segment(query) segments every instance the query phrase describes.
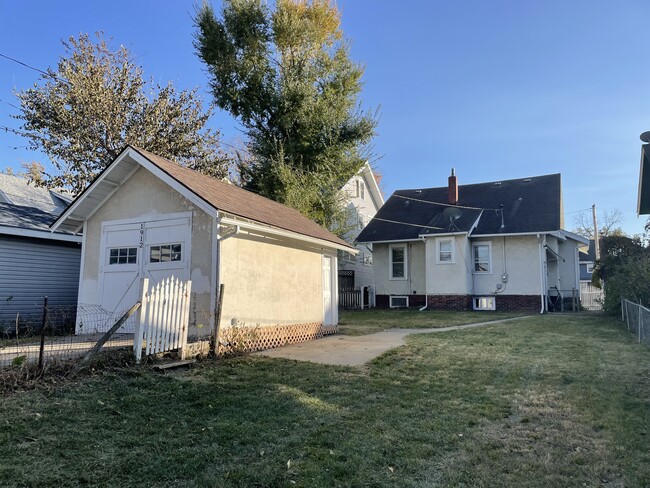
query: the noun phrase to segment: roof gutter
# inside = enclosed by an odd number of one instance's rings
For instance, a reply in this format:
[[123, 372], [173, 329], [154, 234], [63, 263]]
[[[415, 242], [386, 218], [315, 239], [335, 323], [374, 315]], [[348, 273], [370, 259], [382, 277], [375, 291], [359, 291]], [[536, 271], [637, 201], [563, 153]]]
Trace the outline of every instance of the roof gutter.
[[243, 221], [227, 217], [221, 217], [220, 222], [221, 225], [230, 225], [247, 230], [280, 237], [288, 238], [315, 245], [332, 249], [344, 251], [354, 255], [358, 254], [358, 250], [348, 245], [344, 245], [321, 239], [276, 228], [250, 222]]
[[60, 241], [78, 243], [82, 243], [82, 237], [77, 235], [73, 235], [53, 232], [48, 230], [42, 230], [24, 229], [7, 226], [0, 226], [0, 234], [43, 239]]

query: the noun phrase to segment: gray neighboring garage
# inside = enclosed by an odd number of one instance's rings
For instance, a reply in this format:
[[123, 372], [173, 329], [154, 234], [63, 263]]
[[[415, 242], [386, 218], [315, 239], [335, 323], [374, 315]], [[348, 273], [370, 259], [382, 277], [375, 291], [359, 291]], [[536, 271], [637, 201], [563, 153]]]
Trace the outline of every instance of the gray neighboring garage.
[[24, 179], [0, 173], [0, 332], [8, 326], [14, 327], [17, 313], [26, 320], [31, 320], [40, 315], [44, 296], [48, 296], [49, 304], [53, 306], [75, 306], [77, 301], [81, 248], [81, 238], [64, 232], [51, 233], [49, 226], [66, 207], [70, 200], [65, 196], [47, 189], [34, 187]]

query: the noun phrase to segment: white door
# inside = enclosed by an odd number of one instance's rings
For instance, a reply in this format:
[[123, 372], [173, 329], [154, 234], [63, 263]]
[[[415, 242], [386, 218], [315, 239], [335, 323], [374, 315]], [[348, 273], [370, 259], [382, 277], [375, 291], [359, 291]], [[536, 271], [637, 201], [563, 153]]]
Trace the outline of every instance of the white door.
[[323, 256], [322, 266], [323, 292], [323, 308], [324, 310], [323, 325], [333, 325], [334, 316], [333, 312], [332, 287], [332, 258], [328, 256]]
[[[152, 286], [166, 277], [175, 277], [184, 281], [190, 278], [191, 216], [187, 215], [179, 218], [161, 216], [156, 221], [117, 223], [108, 222], [103, 224], [100, 272], [100, 304], [104, 310], [114, 313], [108, 322], [96, 328], [106, 330], [112, 325], [111, 320], [128, 309], [140, 299], [141, 278], [148, 277]], [[125, 323], [119, 332], [133, 332], [137, 318], [137, 313]]]

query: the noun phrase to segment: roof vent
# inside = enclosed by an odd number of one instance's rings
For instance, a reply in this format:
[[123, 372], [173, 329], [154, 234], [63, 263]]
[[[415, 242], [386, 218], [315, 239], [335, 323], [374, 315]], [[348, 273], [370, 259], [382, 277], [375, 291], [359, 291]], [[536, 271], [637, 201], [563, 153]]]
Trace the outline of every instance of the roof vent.
[[533, 180], [530, 178], [526, 178], [522, 181], [526, 182], [530, 182]]
[[496, 182], [495, 181], [494, 186], [501, 186], [502, 182]]

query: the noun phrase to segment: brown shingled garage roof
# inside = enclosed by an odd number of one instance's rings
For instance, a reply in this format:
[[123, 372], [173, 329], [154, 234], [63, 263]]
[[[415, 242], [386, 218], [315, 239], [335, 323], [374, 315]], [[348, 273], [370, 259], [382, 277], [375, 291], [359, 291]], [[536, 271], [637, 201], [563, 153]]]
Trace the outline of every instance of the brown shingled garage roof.
[[294, 209], [236, 186], [202, 174], [137, 147], [129, 146], [193, 193], [218, 210], [278, 228], [352, 248], [349, 244]]

